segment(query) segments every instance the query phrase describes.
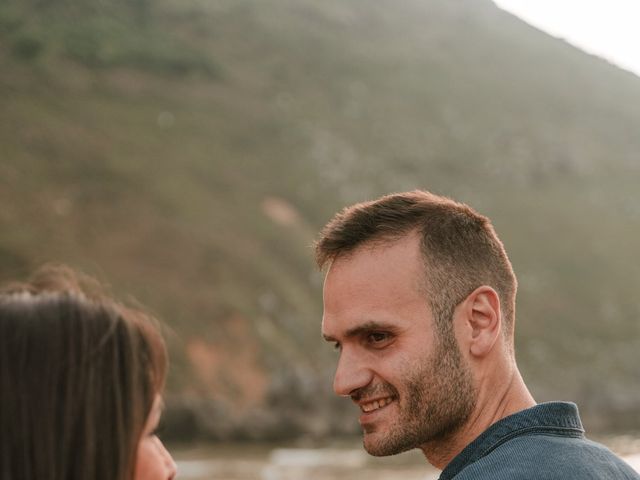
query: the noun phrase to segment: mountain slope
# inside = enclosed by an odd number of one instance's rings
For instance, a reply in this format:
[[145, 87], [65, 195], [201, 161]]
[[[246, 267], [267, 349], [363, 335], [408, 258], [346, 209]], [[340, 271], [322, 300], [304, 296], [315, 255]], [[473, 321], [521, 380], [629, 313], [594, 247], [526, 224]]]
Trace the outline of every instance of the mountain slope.
[[493, 219], [511, 255], [520, 281], [518, 337], [519, 362], [538, 399], [571, 398], [580, 402], [591, 426], [628, 426], [629, 413], [638, 412], [636, 354], [640, 344], [638, 291], [640, 268], [633, 260], [640, 238], [637, 184], [640, 176], [640, 79], [543, 34], [482, 0], [465, 2], [366, 0], [343, 1], [275, 0], [163, 1], [136, 11], [138, 3], [110, 2], [97, 13], [89, 2], [70, 0], [32, 3], [7, 2], [0, 10], [0, 142], [3, 146], [0, 165], [0, 275], [5, 279], [22, 275], [46, 260], [64, 261], [108, 279], [119, 292], [130, 292], [168, 322], [173, 365], [169, 385], [169, 430], [180, 436], [200, 435], [215, 438], [271, 437], [305, 432], [317, 435], [357, 429], [343, 403], [329, 392], [334, 353], [320, 341], [321, 275], [313, 267], [311, 245], [317, 231], [341, 206], [392, 191], [423, 187], [468, 202]]

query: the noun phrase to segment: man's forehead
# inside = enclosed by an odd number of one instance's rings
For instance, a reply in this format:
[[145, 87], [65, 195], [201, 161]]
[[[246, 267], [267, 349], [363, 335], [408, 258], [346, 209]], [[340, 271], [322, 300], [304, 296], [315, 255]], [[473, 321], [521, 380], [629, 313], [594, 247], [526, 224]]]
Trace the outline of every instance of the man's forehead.
[[373, 293], [379, 289], [385, 290], [406, 289], [410, 287], [415, 290], [423, 291], [425, 282], [425, 265], [417, 236], [412, 236], [399, 239], [392, 243], [367, 244], [355, 250], [335, 258], [328, 267], [325, 277], [323, 293], [326, 307], [328, 301], [332, 300], [336, 289], [342, 293], [363, 289]]

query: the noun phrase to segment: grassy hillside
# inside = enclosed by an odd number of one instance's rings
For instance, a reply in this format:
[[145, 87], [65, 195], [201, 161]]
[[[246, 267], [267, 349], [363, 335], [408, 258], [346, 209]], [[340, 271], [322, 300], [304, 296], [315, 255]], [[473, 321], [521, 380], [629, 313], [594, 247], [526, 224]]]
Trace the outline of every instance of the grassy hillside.
[[11, 0], [0, 7], [0, 278], [22, 276], [44, 261], [64, 261], [108, 280], [119, 293], [131, 293], [168, 323], [173, 365], [169, 385], [169, 434], [215, 438], [270, 437], [302, 433], [317, 435], [357, 429], [343, 401], [333, 398], [329, 384], [335, 362], [332, 351], [320, 342], [321, 275], [314, 270], [310, 246], [318, 229], [343, 205], [392, 191], [425, 188], [466, 201], [494, 219], [519, 275], [518, 351], [522, 369], [538, 399], [567, 398], [580, 402], [590, 427], [630, 427], [629, 418], [639, 418], [637, 352], [640, 347], [640, 265], [634, 259], [640, 239], [640, 79], [543, 34], [484, 1], [408, 0], [401, 5], [391, 0], [215, 0], [110, 1], [57, 0], [21, 2]]

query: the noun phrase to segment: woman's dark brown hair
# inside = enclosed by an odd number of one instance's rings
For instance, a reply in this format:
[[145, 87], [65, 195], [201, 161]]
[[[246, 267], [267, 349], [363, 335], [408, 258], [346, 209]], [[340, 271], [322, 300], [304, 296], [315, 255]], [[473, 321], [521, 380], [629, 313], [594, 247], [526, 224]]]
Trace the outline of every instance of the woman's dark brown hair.
[[128, 308], [98, 293], [97, 284], [65, 267], [47, 267], [42, 269], [27, 283], [7, 286], [0, 293], [0, 478], [9, 480], [132, 480], [134, 473], [137, 446], [155, 397], [163, 388], [166, 370], [166, 349], [154, 320], [140, 311]]

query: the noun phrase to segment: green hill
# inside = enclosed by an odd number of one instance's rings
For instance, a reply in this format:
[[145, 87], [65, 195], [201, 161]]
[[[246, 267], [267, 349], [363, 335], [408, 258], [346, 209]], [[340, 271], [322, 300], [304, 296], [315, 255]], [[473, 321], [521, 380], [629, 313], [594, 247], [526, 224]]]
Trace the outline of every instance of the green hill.
[[64, 261], [109, 281], [119, 293], [131, 293], [168, 323], [173, 364], [168, 389], [168, 435], [184, 438], [269, 438], [303, 434], [317, 436], [358, 430], [348, 405], [330, 392], [335, 355], [319, 338], [322, 276], [313, 267], [311, 244], [317, 231], [341, 206], [392, 191], [425, 188], [468, 202], [494, 219], [520, 279], [517, 350], [521, 367], [538, 401], [559, 398], [578, 400], [591, 428], [640, 428], [639, 416], [637, 353], [640, 349], [640, 263], [634, 259], [640, 240], [640, 79], [538, 31], [502, 11], [487, 0], [452, 1], [332, 0], [184, 0], [91, 2], [87, 0], [5, 0], [0, 11], [0, 278], [22, 277], [44, 261]]

